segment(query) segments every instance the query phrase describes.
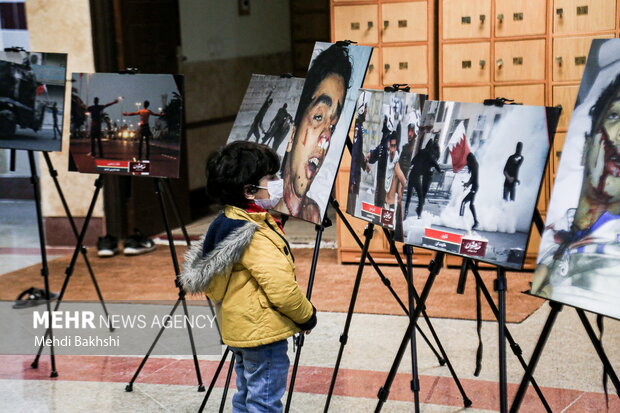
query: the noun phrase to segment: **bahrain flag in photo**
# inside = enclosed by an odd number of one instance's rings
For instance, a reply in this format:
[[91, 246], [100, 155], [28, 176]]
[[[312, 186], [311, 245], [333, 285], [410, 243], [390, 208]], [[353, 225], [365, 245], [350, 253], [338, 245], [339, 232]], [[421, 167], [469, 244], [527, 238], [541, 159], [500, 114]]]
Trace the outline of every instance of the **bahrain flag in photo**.
[[453, 170], [456, 174], [466, 166], [467, 155], [471, 152], [466, 134], [464, 122], [462, 120], [458, 125], [454, 131], [448, 143], [448, 148], [450, 152], [452, 162]]

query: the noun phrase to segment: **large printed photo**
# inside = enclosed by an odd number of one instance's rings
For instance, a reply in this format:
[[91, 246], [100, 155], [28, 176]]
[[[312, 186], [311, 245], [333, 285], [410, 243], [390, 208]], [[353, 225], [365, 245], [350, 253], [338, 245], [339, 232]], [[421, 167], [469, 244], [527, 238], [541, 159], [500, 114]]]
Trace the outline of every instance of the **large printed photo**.
[[[473, 103], [426, 101], [407, 179], [407, 190], [404, 196], [403, 234], [400, 240], [412, 245], [448, 252], [505, 267], [518, 269], [522, 267], [534, 212], [550, 146], [549, 125], [555, 125], [560, 111], [539, 106], [507, 105], [503, 107]], [[547, 113], [553, 118], [548, 120]]]
[[85, 173], [106, 173], [130, 175], [142, 175], [177, 178], [179, 173], [182, 125], [183, 121], [182, 76], [150, 74], [74, 73], [72, 77], [70, 153], [69, 170]]
[[0, 52], [0, 148], [45, 151], [61, 151], [65, 93], [67, 54], [18, 51], [11, 52]]
[[321, 223], [325, 213], [349, 130], [360, 88], [363, 82], [373, 47], [352, 45], [344, 46], [336, 44], [317, 42], [315, 46], [307, 75], [293, 122], [294, 131], [287, 145], [281, 171], [283, 182], [283, 197], [274, 209], [279, 212], [317, 224]]
[[385, 92], [362, 89], [358, 100], [355, 121], [347, 209], [347, 213], [402, 233], [403, 201], [407, 186], [406, 178], [410, 170], [415, 143], [420, 141], [415, 139], [419, 134], [419, 123], [421, 116], [421, 110], [425, 95], [402, 92]]
[[545, 228], [541, 242], [531, 293], [586, 310], [620, 319], [620, 180], [620, 39], [603, 40], [599, 39], [593, 41], [563, 149], [547, 214]]
[[242, 140], [263, 143], [275, 150], [282, 159], [293, 131], [293, 117], [296, 112], [305, 80], [301, 78], [291, 78], [253, 74], [227, 142]]

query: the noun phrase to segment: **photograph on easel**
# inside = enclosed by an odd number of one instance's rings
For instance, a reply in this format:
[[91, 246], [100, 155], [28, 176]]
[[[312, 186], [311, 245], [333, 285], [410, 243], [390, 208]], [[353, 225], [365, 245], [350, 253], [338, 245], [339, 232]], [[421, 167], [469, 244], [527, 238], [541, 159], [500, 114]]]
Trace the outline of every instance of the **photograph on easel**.
[[420, 141], [415, 139], [419, 132], [419, 121], [421, 117], [421, 107], [426, 96], [402, 91], [390, 92], [375, 91], [362, 89], [357, 104], [353, 141], [347, 208], [349, 214], [387, 228], [402, 232], [402, 201], [406, 186], [406, 177], [409, 172], [415, 144]]
[[100, 173], [177, 178], [179, 174], [183, 117], [182, 76], [159, 74], [72, 73], [70, 142], [69, 170], [84, 173]]
[[455, 102], [427, 101], [424, 105], [413, 158], [407, 180], [407, 188], [404, 199], [403, 235], [399, 240], [411, 245], [447, 252], [509, 268], [520, 269], [523, 264], [534, 212], [551, 142], [550, 129], [554, 130], [560, 110], [537, 106], [507, 105], [502, 106]]
[[297, 108], [305, 80], [301, 78], [291, 78], [253, 74], [228, 139], [227, 143], [240, 140], [256, 142], [266, 144], [276, 151], [282, 158], [293, 131], [293, 118]]
[[66, 77], [67, 54], [17, 51], [0, 52], [0, 148], [43, 151], [61, 151]]
[[283, 197], [273, 210], [316, 224], [321, 224], [325, 214], [354, 113], [359, 92], [364, 79], [373, 47], [363, 46], [345, 45], [316, 42], [306, 79], [301, 94], [298, 107], [293, 119], [293, 132], [287, 146], [282, 162]]
[[541, 241], [531, 293], [552, 300], [615, 318], [620, 318], [620, 279], [619, 275], [620, 257], [620, 39], [595, 39], [592, 44], [562, 151]]

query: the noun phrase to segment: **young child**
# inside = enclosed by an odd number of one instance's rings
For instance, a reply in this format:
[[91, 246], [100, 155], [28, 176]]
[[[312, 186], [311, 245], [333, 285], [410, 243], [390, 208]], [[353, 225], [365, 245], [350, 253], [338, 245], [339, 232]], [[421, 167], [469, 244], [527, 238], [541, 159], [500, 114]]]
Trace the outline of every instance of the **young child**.
[[225, 206], [225, 210], [212, 223], [202, 241], [188, 251], [181, 279], [185, 290], [194, 293], [203, 292], [217, 303], [222, 339], [236, 355], [235, 365], [237, 392], [233, 397], [233, 412], [282, 412], [281, 400], [286, 388], [289, 364], [287, 339], [300, 331], [309, 332], [317, 324], [316, 311], [296, 282], [293, 256], [280, 224], [266, 210], [277, 204], [282, 193], [282, 183], [276, 176], [280, 163], [277, 154], [268, 146], [251, 142], [238, 141], [221, 148], [210, 156], [207, 162], [207, 191], [212, 197]]

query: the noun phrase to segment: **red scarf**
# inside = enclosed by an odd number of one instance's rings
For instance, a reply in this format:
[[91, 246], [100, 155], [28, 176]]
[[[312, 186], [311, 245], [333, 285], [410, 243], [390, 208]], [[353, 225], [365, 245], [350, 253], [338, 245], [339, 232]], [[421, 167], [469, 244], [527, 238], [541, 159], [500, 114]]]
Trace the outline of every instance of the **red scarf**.
[[[245, 207], [245, 211], [249, 213], [259, 213], [268, 212], [268, 211], [253, 202], [251, 202]], [[274, 216], [269, 213], [272, 217], [280, 229], [284, 232], [283, 225], [280, 220], [276, 219]]]

